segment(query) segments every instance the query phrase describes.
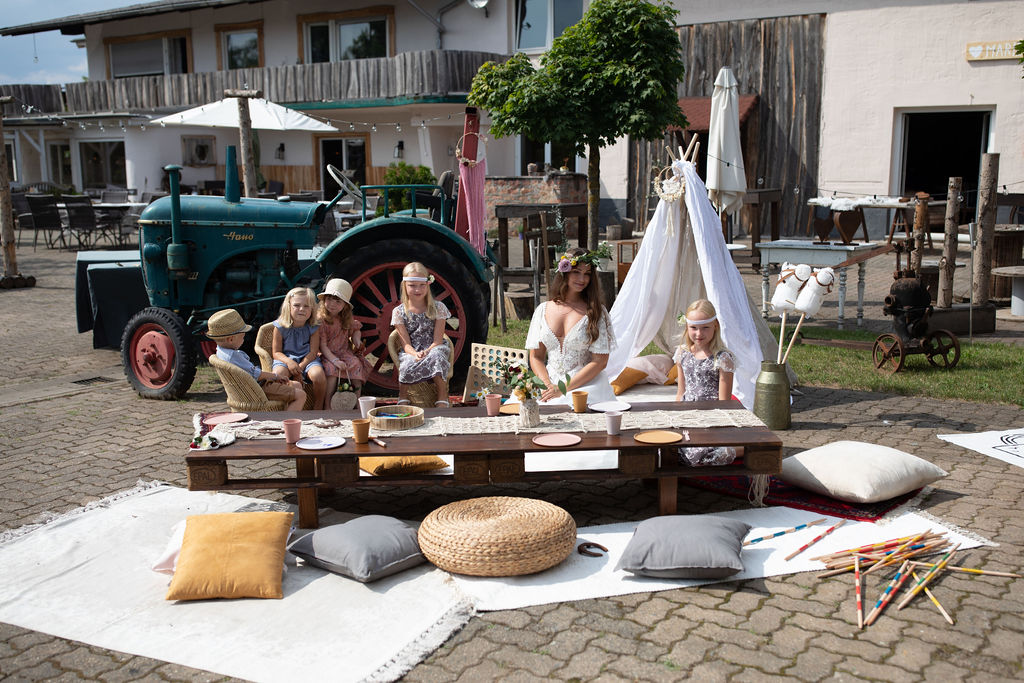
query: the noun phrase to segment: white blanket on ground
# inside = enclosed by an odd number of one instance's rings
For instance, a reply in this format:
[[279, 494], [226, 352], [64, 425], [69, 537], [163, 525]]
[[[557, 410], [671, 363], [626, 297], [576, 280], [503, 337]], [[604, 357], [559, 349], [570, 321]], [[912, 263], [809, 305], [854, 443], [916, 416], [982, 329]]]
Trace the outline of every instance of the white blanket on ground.
[[329, 680], [333, 681], [396, 680], [470, 620], [472, 609], [451, 582], [449, 575], [427, 564], [367, 585], [311, 567], [287, 567], [281, 600], [217, 600], [175, 603], [164, 600], [170, 577], [149, 569], [165, 548], [173, 526], [188, 515], [234, 511], [248, 504], [265, 505], [269, 502], [221, 493], [192, 492], [167, 485], [129, 492], [25, 533], [0, 544], [0, 621], [101, 647], [255, 681]]
[[937, 438], [1003, 461], [1009, 464], [1024, 468], [1024, 426], [1003, 431], [990, 431], [978, 433], [937, 435]]

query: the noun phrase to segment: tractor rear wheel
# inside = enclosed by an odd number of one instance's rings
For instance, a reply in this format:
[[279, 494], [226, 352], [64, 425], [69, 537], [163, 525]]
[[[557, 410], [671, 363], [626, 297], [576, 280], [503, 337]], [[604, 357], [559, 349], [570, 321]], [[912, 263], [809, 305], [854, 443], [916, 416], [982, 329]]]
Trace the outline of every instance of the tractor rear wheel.
[[337, 263], [328, 277], [340, 277], [349, 281], [353, 288], [354, 318], [362, 324], [362, 338], [366, 345], [367, 359], [372, 367], [367, 381], [379, 389], [394, 391], [398, 388], [397, 374], [387, 350], [388, 338], [393, 329], [391, 322], [392, 310], [399, 304], [403, 269], [410, 261], [420, 261], [436, 277], [431, 289], [434, 299], [444, 303], [453, 317], [458, 319], [458, 328], [446, 327], [445, 332], [453, 344], [455, 364], [453, 382], [462, 378], [469, 363], [469, 344], [486, 340], [489, 308], [486, 291], [468, 268], [443, 249], [431, 243], [413, 239], [395, 239], [382, 244], [372, 244], [356, 250]]
[[153, 399], [166, 400], [181, 398], [190, 388], [196, 373], [196, 353], [193, 337], [181, 318], [172, 312], [162, 308], [150, 307], [135, 314], [128, 322], [122, 335], [121, 346], [122, 364], [129, 383], [140, 396]]

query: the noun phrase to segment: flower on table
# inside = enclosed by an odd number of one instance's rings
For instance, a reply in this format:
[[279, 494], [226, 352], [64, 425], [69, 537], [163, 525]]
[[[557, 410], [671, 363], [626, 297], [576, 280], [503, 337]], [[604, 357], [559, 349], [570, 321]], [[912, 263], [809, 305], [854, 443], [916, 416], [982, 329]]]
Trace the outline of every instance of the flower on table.
[[511, 393], [521, 401], [539, 398], [547, 386], [519, 359], [514, 359], [510, 361], [498, 360], [491, 362], [491, 366], [497, 368], [501, 379], [501, 383], [510, 389]]

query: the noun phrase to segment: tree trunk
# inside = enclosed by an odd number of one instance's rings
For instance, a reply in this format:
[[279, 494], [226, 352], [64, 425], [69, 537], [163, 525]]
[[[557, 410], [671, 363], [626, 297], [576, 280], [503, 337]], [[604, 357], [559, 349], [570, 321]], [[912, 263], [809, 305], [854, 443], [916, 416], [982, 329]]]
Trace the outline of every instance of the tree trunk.
[[962, 177], [950, 177], [948, 182], [946, 211], [944, 225], [943, 257], [940, 261], [939, 284], [937, 307], [942, 308], [950, 308], [952, 304], [953, 281], [955, 276], [956, 262], [956, 254], [958, 246], [958, 219], [960, 207], [960, 202], [959, 198], [962, 185]]
[[989, 302], [991, 291], [991, 264], [993, 248], [994, 230], [996, 217], [999, 153], [984, 153], [982, 159], [979, 188], [977, 226], [976, 230], [977, 246], [974, 252], [975, 269], [972, 282], [973, 296], [973, 306], [984, 306]]
[[598, 220], [600, 199], [600, 147], [591, 143], [588, 147], [588, 174], [587, 178], [588, 192], [588, 233], [587, 248], [592, 251], [597, 249], [599, 228]]
[[[2, 242], [4, 277], [13, 277], [18, 275], [18, 270], [15, 246], [15, 238], [13, 212], [9, 181], [7, 171], [6, 146], [0, 145], [0, 244]], [[0, 104], [5, 104], [13, 101], [12, 96], [5, 96], [0, 99]], [[3, 141], [2, 111], [0, 111], [0, 143]]]

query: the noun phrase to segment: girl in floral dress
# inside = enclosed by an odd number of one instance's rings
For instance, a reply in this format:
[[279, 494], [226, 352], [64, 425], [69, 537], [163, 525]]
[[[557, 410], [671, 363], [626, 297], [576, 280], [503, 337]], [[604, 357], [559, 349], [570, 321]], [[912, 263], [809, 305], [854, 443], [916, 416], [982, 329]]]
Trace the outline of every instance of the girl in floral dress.
[[[326, 406], [331, 406], [333, 396], [338, 389], [359, 394], [367, 375], [367, 369], [363, 354], [365, 346], [362, 342], [359, 322], [354, 319], [351, 305], [352, 287], [345, 279], [334, 278], [327, 283], [323, 292], [318, 295], [321, 339], [320, 351], [327, 379]], [[351, 409], [350, 404], [341, 409]]]
[[450, 313], [444, 304], [434, 300], [430, 288], [433, 278], [422, 263], [412, 262], [404, 267], [401, 291], [401, 304], [393, 309], [392, 324], [398, 332], [402, 342], [402, 349], [399, 354], [399, 404], [408, 404], [408, 385], [430, 380], [435, 383], [438, 398], [434, 407], [448, 407], [450, 403], [446, 400], [447, 381], [451, 368], [450, 352], [444, 341], [444, 328]]
[[[720, 326], [714, 306], [709, 300], [699, 299], [690, 304], [679, 321], [685, 325], [682, 342], [675, 352], [674, 360], [679, 366], [676, 401], [730, 400], [736, 359], [721, 341]], [[679, 449], [680, 462], [691, 466], [722, 465], [730, 463], [736, 458], [736, 449], [729, 447], [693, 447]]]

